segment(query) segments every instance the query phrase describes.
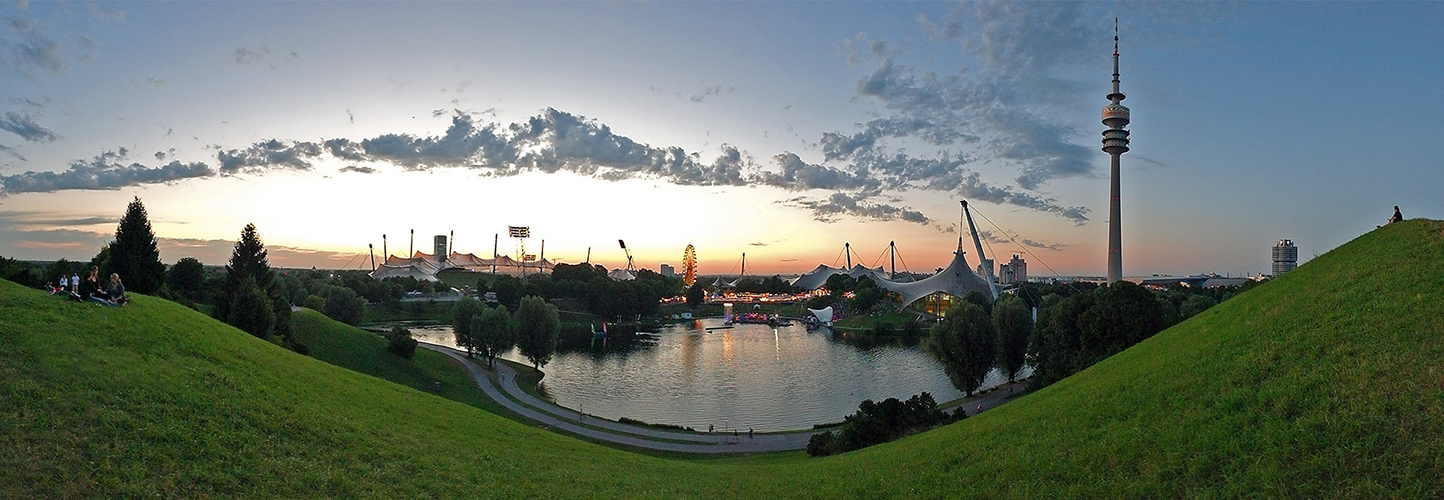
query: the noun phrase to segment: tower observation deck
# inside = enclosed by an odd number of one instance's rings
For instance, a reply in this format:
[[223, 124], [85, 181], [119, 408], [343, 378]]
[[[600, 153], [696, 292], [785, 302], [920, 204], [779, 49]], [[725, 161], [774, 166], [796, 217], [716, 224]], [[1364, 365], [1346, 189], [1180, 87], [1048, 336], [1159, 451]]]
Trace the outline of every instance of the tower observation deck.
[[1120, 195], [1120, 155], [1129, 151], [1129, 132], [1126, 128], [1130, 122], [1130, 110], [1120, 103], [1127, 97], [1120, 90], [1118, 35], [1117, 19], [1115, 19], [1115, 51], [1113, 55], [1113, 67], [1112, 92], [1105, 97], [1111, 102], [1102, 109], [1102, 123], [1108, 128], [1103, 131], [1102, 150], [1111, 156], [1109, 237], [1107, 271], [1107, 283], [1113, 283], [1122, 280], [1121, 247]]

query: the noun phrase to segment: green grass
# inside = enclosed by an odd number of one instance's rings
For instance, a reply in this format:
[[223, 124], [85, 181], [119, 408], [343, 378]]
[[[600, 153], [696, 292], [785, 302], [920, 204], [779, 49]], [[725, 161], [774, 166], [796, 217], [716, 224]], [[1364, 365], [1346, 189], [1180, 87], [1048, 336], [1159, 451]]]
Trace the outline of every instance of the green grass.
[[[335, 321], [316, 311], [304, 309], [292, 314], [293, 334], [297, 341], [307, 346], [311, 357], [335, 365], [474, 406], [511, 418], [519, 417], [490, 399], [477, 387], [463, 368], [448, 356], [419, 347], [411, 359], [402, 358], [386, 350], [386, 340], [379, 335]], [[441, 382], [440, 391], [436, 390], [436, 382]]]
[[70, 303], [0, 281], [0, 498], [168, 496], [286, 497], [803, 498], [913, 497], [1275, 497], [1436, 498], [1444, 495], [1444, 315], [1444, 222], [1416, 220], [1381, 228], [1052, 386], [957, 424], [855, 452], [814, 460], [797, 453], [715, 459], [661, 458], [607, 448], [517, 423], [470, 406], [288, 352], [169, 302], [142, 296], [123, 310]]

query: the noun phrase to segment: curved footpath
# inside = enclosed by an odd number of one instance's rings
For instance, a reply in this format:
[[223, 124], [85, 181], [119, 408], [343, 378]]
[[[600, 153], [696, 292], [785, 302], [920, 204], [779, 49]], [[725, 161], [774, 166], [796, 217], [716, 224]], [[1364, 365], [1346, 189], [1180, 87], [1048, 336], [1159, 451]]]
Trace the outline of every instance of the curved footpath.
[[[600, 441], [646, 449], [699, 454], [772, 452], [805, 449], [811, 436], [824, 430], [767, 434], [757, 434], [752, 437], [743, 434], [672, 431], [626, 424], [586, 415], [537, 398], [521, 390], [517, 384], [515, 369], [504, 363], [495, 365], [495, 372], [501, 383], [501, 389], [497, 388], [481, 366], [463, 352], [447, 346], [420, 342], [421, 347], [442, 353], [460, 362], [487, 396], [516, 413], [543, 425]], [[1006, 402], [1004, 391], [994, 391], [977, 399], [963, 403], [969, 405], [980, 404], [984, 410]], [[970, 408], [970, 415], [977, 410]]]

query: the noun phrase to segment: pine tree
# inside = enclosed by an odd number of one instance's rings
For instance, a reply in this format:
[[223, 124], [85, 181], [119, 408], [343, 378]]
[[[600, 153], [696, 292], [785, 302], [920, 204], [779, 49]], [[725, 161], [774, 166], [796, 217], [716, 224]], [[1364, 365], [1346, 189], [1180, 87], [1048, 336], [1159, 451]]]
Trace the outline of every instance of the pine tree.
[[[272, 295], [274, 274], [268, 262], [267, 252], [253, 224], [247, 224], [243, 229], [241, 236], [235, 245], [232, 256], [226, 268], [226, 282], [222, 289], [222, 296], [218, 298], [214, 312], [215, 317], [236, 326], [248, 320], [234, 316], [242, 311], [232, 311], [232, 305], [245, 286], [245, 282], [249, 279], [267, 300], [267, 305], [273, 316], [265, 324], [283, 336], [289, 335], [289, 302]], [[268, 330], [265, 334], [251, 332], [261, 337], [269, 336], [272, 331]]]
[[[119, 274], [128, 291], [148, 294], [152, 294], [159, 290], [164, 281], [166, 267], [160, 260], [157, 242], [145, 209], [141, 201], [137, 196], [129, 205], [117, 228], [114, 241], [109, 244], [110, 266], [112, 272]], [[108, 277], [102, 276], [102, 281], [108, 281]]]

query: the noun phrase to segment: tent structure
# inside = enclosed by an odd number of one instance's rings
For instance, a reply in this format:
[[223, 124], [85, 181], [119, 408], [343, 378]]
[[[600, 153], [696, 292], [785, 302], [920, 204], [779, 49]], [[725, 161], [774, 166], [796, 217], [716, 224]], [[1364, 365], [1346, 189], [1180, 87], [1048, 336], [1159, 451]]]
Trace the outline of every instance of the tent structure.
[[540, 261], [523, 263], [504, 255], [492, 259], [482, 258], [470, 253], [462, 254], [453, 252], [443, 258], [439, 258], [434, 254], [415, 252], [411, 257], [387, 256], [386, 261], [370, 274], [375, 279], [410, 276], [419, 280], [438, 281], [435, 274], [448, 269], [460, 269], [472, 272], [517, 275], [528, 274], [550, 274], [556, 263], [544, 259]]
[[815, 290], [824, 286], [828, 278], [836, 274], [845, 274], [855, 279], [866, 275], [877, 282], [885, 281], [887, 276], [882, 267], [869, 268], [857, 263], [851, 270], [844, 268], [836, 268], [819, 263], [817, 267], [793, 280], [791, 284], [795, 288], [806, 290]]
[[964, 297], [970, 292], [975, 291], [991, 296], [990, 288], [986, 280], [978, 276], [968, 265], [963, 251], [960, 249], [954, 253], [954, 259], [942, 272], [918, 281], [902, 283], [883, 280], [877, 281], [880, 287], [900, 295], [902, 299], [899, 303], [899, 310], [930, 294], [939, 292], [946, 293], [955, 297]]

